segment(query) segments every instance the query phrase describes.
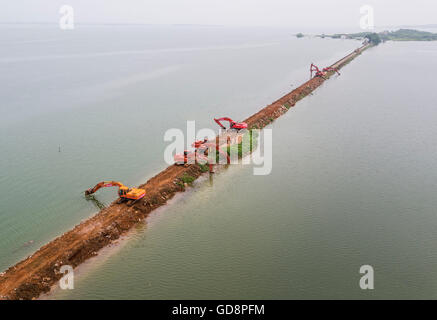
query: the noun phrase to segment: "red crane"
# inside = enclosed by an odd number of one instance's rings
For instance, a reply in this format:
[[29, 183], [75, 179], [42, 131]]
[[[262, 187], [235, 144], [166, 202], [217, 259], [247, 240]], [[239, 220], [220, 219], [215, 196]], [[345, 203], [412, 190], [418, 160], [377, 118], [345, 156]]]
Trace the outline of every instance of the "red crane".
[[238, 123], [232, 120], [231, 118], [227, 117], [223, 117], [218, 119], [214, 118], [214, 120], [222, 129], [226, 129], [226, 127], [220, 122], [224, 121], [228, 121], [229, 123], [229, 129], [234, 129], [238, 131], [243, 129], [247, 129], [248, 127], [247, 123], [244, 122]]
[[208, 138], [206, 137], [205, 136], [204, 140], [200, 140], [196, 141], [192, 144], [192, 148], [193, 146], [196, 150], [198, 148], [203, 144], [208, 142]]
[[310, 67], [310, 74], [311, 78], [313, 78], [313, 74], [314, 72], [314, 77], [320, 77], [324, 79], [326, 78], [324, 76], [329, 72], [333, 71], [340, 75], [340, 74], [337, 68], [328, 67], [324, 68], [321, 70], [315, 65], [312, 63]]

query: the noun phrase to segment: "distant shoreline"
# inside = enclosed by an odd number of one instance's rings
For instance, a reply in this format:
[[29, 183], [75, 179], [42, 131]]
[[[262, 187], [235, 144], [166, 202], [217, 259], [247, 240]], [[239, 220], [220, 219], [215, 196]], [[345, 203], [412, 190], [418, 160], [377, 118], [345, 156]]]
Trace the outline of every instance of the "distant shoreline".
[[373, 32], [349, 33], [351, 34], [344, 33], [340, 33], [329, 35], [321, 34], [323, 35], [317, 35], [322, 38], [326, 37], [336, 39], [351, 39], [360, 40], [369, 39], [370, 41], [375, 40], [380, 42], [389, 41], [437, 41], [437, 33], [412, 29], [399, 29], [395, 31], [391, 31]]

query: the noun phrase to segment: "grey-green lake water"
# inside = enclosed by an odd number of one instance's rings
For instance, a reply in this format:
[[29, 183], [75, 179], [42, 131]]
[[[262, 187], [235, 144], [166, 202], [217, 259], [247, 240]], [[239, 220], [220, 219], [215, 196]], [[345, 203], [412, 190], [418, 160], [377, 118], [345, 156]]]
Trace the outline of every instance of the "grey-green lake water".
[[[231, 298], [263, 299], [314, 298], [436, 298], [437, 274], [436, 206], [437, 202], [436, 90], [434, 76], [437, 69], [437, 43], [387, 43], [369, 50], [344, 68], [341, 76], [333, 78], [270, 126], [273, 130], [273, 170], [269, 176], [253, 176], [251, 166], [232, 165], [209, 179], [200, 180], [192, 189], [152, 215], [123, 241], [119, 248], [110, 250], [78, 270], [74, 291], [56, 290], [49, 298], [79, 299], [112, 298], [152, 299]], [[164, 132], [170, 127], [185, 129], [185, 120], [196, 120], [196, 127], [214, 127], [212, 117], [228, 115], [236, 119], [243, 119], [308, 79], [311, 61], [324, 67], [361, 45], [355, 41], [310, 38], [296, 39], [289, 30], [174, 27], [79, 27], [70, 32], [62, 32], [50, 26], [22, 27], [2, 26], [0, 61], [1, 78], [0, 161], [0, 269], [6, 269], [50, 240], [96, 212], [97, 208], [82, 198], [82, 191], [100, 180], [115, 179], [130, 185], [140, 184], [163, 168]], [[366, 263], [375, 268], [375, 290], [363, 292], [359, 286], [359, 268]], [[107, 204], [116, 198], [115, 190], [104, 190], [97, 197]]]

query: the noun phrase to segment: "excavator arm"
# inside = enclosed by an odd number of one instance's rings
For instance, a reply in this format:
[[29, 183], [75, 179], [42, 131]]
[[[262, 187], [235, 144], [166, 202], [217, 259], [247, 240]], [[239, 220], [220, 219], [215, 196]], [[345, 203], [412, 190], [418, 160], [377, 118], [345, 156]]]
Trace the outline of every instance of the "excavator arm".
[[340, 74], [340, 73], [337, 68], [327, 67], [323, 69], [324, 72], [328, 72], [333, 71], [337, 73], [339, 76]]
[[246, 123], [244, 122], [238, 123], [232, 120], [231, 118], [227, 117], [223, 117], [218, 119], [214, 118], [214, 120], [222, 129], [226, 129], [226, 127], [220, 122], [224, 121], [228, 121], [230, 129], [236, 129], [238, 130], [245, 129], [248, 127]]
[[221, 118], [218, 119], [214, 118], [214, 120], [222, 129], [226, 129], [226, 127], [220, 122], [224, 121], [228, 121], [231, 129], [233, 127], [231, 126], [235, 123], [231, 118], [225, 117]]
[[313, 72], [315, 76], [323, 76], [323, 74], [320, 70], [316, 65], [312, 63], [310, 69], [311, 79], [313, 76]]
[[90, 195], [98, 191], [99, 189], [109, 187], [118, 187], [120, 188], [125, 187], [122, 183], [115, 181], [104, 181], [97, 184], [92, 188], [89, 189], [85, 191], [85, 195]]

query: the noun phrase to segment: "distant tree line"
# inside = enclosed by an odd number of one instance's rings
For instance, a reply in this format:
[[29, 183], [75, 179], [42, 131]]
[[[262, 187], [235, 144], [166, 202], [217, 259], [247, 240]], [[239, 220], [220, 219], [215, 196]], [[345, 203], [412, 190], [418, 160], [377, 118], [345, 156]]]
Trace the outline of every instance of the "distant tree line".
[[328, 37], [335, 38], [335, 39], [344, 37], [348, 39], [366, 39], [372, 44], [376, 45], [384, 41], [392, 40], [393, 41], [437, 41], [437, 33], [428, 32], [409, 29], [402, 29], [395, 31], [386, 31], [378, 33], [370, 32], [363, 32], [359, 33], [349, 34], [320, 35], [321, 38]]
[[365, 38], [368, 39], [369, 42], [374, 45], [378, 45], [382, 41], [380, 37], [377, 33], [370, 33], [366, 35]]

